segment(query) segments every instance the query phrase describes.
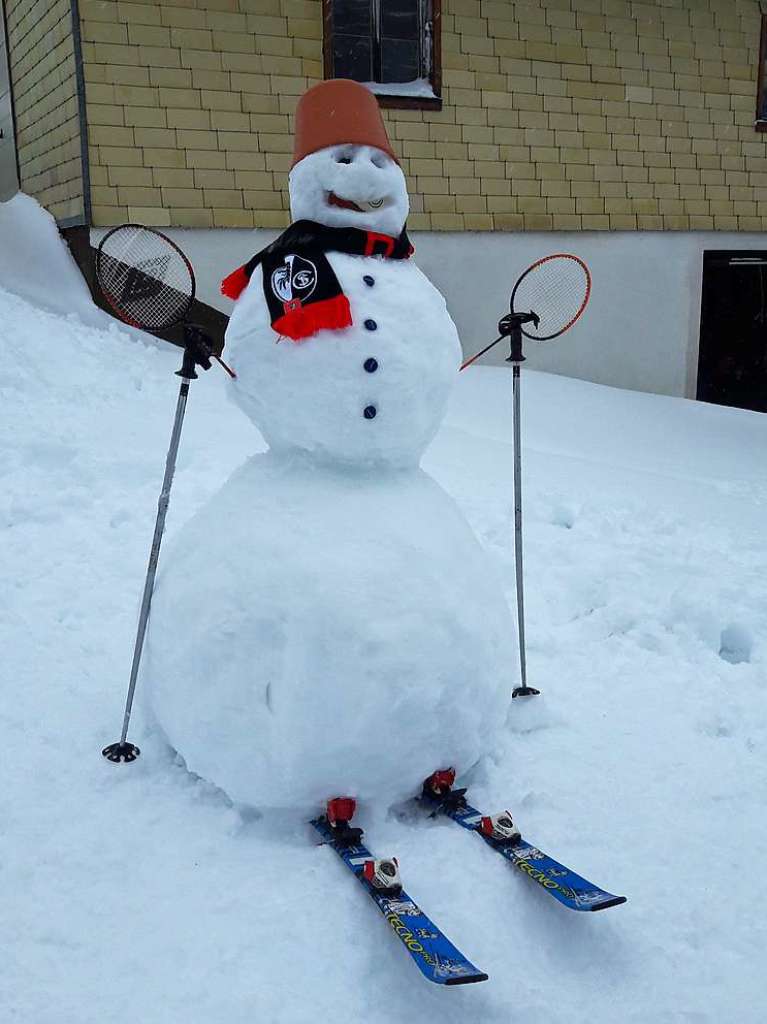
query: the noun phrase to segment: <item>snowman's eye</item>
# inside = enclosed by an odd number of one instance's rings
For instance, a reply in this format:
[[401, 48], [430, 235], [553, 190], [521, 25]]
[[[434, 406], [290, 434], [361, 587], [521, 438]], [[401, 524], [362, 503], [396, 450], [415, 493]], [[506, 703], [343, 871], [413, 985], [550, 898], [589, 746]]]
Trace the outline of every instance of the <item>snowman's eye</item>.
[[353, 162], [353, 158], [348, 154], [346, 153], [336, 154], [336, 162], [342, 164], [350, 164]]

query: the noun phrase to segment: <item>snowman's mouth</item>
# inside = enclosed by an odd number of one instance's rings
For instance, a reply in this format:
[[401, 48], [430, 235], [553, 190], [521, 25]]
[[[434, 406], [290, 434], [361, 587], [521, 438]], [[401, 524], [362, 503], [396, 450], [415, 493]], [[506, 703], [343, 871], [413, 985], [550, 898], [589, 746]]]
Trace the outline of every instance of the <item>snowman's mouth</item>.
[[328, 204], [357, 212], [363, 212], [380, 209], [384, 202], [383, 198], [358, 203], [352, 200], [340, 197], [333, 192], [328, 193]]

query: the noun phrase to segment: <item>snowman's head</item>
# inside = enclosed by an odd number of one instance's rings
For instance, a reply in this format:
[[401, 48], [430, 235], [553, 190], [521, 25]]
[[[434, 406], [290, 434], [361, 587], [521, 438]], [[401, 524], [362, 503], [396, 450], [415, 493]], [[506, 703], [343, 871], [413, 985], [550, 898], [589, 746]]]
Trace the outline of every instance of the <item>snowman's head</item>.
[[332, 227], [352, 227], [396, 237], [402, 232], [409, 212], [409, 202], [404, 174], [394, 159], [382, 150], [373, 146], [349, 143], [329, 146], [307, 155], [294, 166], [289, 177], [291, 212], [294, 220], [306, 219]]

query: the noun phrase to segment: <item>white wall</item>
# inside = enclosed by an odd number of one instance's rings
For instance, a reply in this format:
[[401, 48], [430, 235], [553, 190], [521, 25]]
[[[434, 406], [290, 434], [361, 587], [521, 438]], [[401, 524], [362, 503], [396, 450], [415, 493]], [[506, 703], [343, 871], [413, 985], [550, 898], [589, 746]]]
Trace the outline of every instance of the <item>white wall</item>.
[[[563, 338], [547, 343], [528, 342], [525, 351], [531, 367], [620, 387], [671, 395], [695, 397], [696, 388], [703, 258], [704, 249], [767, 250], [767, 236], [753, 233], [694, 232], [413, 233], [417, 263], [444, 294], [463, 341], [464, 351], [470, 355], [497, 336], [496, 323], [507, 310], [514, 281], [534, 260], [554, 252], [571, 252], [583, 258], [592, 270], [593, 288], [591, 301], [581, 320]], [[170, 229], [169, 234], [189, 254], [198, 278], [198, 298], [228, 313], [233, 304], [219, 294], [219, 281], [275, 237], [278, 231], [230, 229]], [[506, 354], [501, 344], [486, 359], [501, 363]], [[105, 232], [94, 231], [94, 241]]]

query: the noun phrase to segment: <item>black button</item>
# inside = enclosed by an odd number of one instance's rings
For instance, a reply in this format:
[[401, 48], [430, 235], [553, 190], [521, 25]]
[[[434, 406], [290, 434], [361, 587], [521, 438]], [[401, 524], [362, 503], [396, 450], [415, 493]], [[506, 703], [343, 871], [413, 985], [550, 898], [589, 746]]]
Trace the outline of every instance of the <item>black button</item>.
[[377, 415], [377, 411], [376, 407], [371, 405], [364, 409], [364, 417], [367, 419], [373, 419]]
[[364, 367], [365, 371], [369, 373], [373, 373], [377, 371], [379, 365], [376, 359], [371, 357], [367, 359], [364, 363]]
[[374, 284], [376, 279], [369, 275], [365, 275], [363, 278], [364, 283], [371, 288]]
[[378, 327], [377, 323], [372, 319], [366, 319], [364, 322], [364, 326], [370, 331], [375, 331]]

